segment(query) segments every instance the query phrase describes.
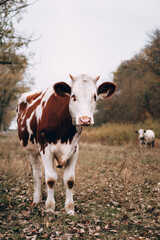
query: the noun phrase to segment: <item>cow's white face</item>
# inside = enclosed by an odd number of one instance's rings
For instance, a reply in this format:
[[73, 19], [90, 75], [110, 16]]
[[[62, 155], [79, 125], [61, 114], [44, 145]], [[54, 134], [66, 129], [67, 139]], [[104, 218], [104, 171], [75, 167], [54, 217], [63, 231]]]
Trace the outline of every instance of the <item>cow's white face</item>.
[[80, 125], [89, 125], [94, 123], [93, 114], [95, 110], [97, 98], [97, 94], [96, 83], [95, 85], [96, 80], [91, 78], [87, 76], [80, 76], [76, 78], [73, 78], [72, 76], [73, 82], [73, 83], [71, 91], [71, 97], [69, 106], [71, 115], [73, 120], [73, 124]]
[[96, 104], [98, 97], [108, 98], [108, 97], [112, 96], [116, 89], [116, 85], [112, 83], [108, 82], [105, 82], [101, 84], [97, 89], [96, 84], [96, 83], [99, 78], [100, 77], [92, 78], [87, 75], [81, 75], [77, 77], [74, 77], [70, 75], [72, 82], [71, 86], [63, 82], [58, 83], [54, 85], [55, 92], [60, 96], [63, 97], [67, 94], [68, 95], [69, 93], [70, 97], [69, 107], [72, 118], [73, 124], [76, 125], [88, 126], [94, 123], [94, 120], [93, 115], [95, 110]]
[[145, 130], [144, 129], [140, 129], [137, 131], [136, 132], [140, 135], [138, 136], [139, 140], [144, 140], [144, 136]]

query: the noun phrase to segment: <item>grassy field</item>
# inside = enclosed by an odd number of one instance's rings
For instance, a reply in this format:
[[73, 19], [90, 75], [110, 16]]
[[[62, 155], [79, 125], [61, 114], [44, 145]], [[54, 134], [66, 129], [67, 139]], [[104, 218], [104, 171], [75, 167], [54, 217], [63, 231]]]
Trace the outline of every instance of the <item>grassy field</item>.
[[138, 136], [135, 132], [135, 130], [137, 130], [141, 128], [147, 130], [147, 129], [151, 129], [155, 132], [156, 140], [156, 146], [157, 144], [160, 148], [160, 122], [156, 121], [151, 121], [153, 120], [149, 119], [142, 123], [131, 124], [107, 123], [99, 127], [93, 127], [85, 128], [82, 133], [81, 140], [81, 141], [94, 143], [93, 142], [97, 143], [98, 142], [102, 144], [106, 144], [111, 146], [124, 145], [129, 145], [129, 144], [133, 145], [137, 145], [138, 143]]
[[97, 143], [85, 143], [84, 140], [80, 144], [80, 152], [76, 170], [76, 182], [74, 190], [75, 208], [76, 213], [75, 216], [69, 216], [65, 214], [64, 205], [65, 192], [62, 179], [63, 173], [63, 169], [58, 169], [59, 178], [55, 190], [56, 206], [56, 210], [55, 214], [50, 214], [45, 211], [45, 202], [46, 196], [44, 178], [42, 180], [43, 189], [42, 198], [42, 202], [35, 206], [32, 205], [33, 183], [31, 168], [25, 152], [20, 145], [15, 132], [0, 136], [0, 209], [0, 239], [12, 239], [16, 240], [23, 239], [30, 239], [34, 240], [41, 239], [59, 239], [57, 240], [66, 239], [66, 240], [73, 239], [125, 239], [129, 240], [136, 239], [160, 239], [160, 146], [153, 149], [140, 150], [135, 144], [129, 144], [118, 146], [113, 146]]

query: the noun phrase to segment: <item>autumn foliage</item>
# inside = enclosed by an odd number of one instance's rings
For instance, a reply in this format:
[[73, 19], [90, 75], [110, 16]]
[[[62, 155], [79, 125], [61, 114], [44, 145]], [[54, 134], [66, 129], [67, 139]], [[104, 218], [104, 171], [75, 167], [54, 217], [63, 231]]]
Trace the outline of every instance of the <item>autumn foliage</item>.
[[114, 74], [113, 79], [118, 86], [117, 94], [106, 103], [105, 101], [99, 103], [97, 114], [97, 124], [99, 125], [108, 121], [111, 122], [119, 122], [123, 123], [130, 122], [134, 123], [139, 121], [143, 121], [150, 118], [155, 119], [159, 119], [160, 117], [160, 78], [160, 30], [157, 29], [150, 37], [150, 41], [140, 53], [129, 60], [122, 62]]
[[27, 5], [27, 0], [15, 0], [17, 1], [9, 0], [5, 0], [0, 2], [0, 130], [2, 131], [8, 129], [11, 121], [15, 115], [16, 103], [17, 99], [20, 95], [20, 93], [26, 91], [26, 84], [24, 80], [25, 73], [28, 63], [27, 58], [22, 52], [22, 47], [27, 46], [30, 41], [23, 36], [20, 36], [16, 31], [14, 26], [16, 21], [17, 22], [21, 20], [21, 14], [23, 10]]

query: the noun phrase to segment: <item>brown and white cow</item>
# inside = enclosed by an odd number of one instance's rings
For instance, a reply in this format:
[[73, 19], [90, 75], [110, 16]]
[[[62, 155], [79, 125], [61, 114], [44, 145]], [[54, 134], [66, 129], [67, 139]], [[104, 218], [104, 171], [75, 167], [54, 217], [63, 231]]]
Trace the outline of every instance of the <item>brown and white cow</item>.
[[34, 179], [34, 193], [33, 202], [38, 203], [41, 199], [41, 162], [38, 156], [38, 154], [33, 148], [33, 144], [37, 146], [38, 152], [40, 153], [44, 167], [47, 192], [46, 209], [54, 213], [55, 208], [54, 189], [57, 179], [57, 173], [54, 162], [55, 159], [59, 168], [65, 166], [63, 179], [66, 189], [66, 194], [65, 209], [68, 214], [74, 214], [73, 188], [75, 180], [75, 168], [79, 150], [78, 144], [82, 126], [88, 126], [94, 123], [93, 114], [95, 110], [97, 98], [100, 97], [107, 98], [113, 95], [116, 89], [116, 84], [109, 82], [105, 82], [98, 86], [98, 81], [99, 77], [92, 78], [87, 75], [81, 75], [77, 77], [70, 76], [71, 80], [71, 84], [69, 85], [65, 82], [59, 82], [46, 90], [26, 93], [22, 94], [22, 95], [18, 102], [17, 111], [18, 133], [20, 139], [28, 151], [32, 166]]

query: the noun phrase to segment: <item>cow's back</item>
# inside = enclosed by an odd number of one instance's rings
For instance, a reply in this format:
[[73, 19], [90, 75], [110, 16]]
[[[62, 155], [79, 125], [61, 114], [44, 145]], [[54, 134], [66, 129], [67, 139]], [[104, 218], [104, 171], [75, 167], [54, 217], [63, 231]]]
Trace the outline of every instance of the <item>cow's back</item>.
[[144, 136], [147, 142], [151, 142], [155, 139], [155, 135], [153, 130], [146, 130], [146, 133], [145, 131]]

